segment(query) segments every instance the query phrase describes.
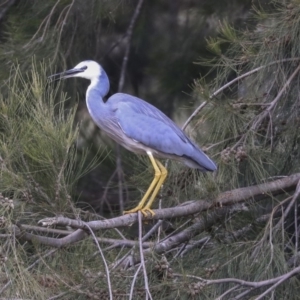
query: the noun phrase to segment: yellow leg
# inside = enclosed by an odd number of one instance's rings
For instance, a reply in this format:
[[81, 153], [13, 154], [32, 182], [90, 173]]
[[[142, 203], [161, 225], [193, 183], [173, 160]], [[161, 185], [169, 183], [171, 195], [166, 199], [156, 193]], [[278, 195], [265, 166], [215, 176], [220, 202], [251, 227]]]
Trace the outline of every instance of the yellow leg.
[[160, 168], [161, 172], [161, 176], [151, 196], [149, 200], [144, 208], [144, 210], [149, 211], [153, 216], [154, 214], [154, 213], [151, 209], [151, 205], [152, 205], [158, 193], [166, 178], [168, 173], [166, 168], [157, 160], [156, 161], [157, 163]]
[[157, 165], [157, 164], [151, 152], [147, 152], [147, 153], [154, 168], [155, 172], [154, 178], [145, 194], [139, 203], [136, 207], [130, 210], [126, 211], [124, 211], [124, 214], [134, 213], [140, 211], [144, 214], [143, 215], [147, 216], [147, 212], [150, 212], [152, 216], [154, 214], [152, 210], [148, 208], [145, 211], [145, 208], [143, 208], [151, 193], [157, 184], [160, 180], [162, 173]]

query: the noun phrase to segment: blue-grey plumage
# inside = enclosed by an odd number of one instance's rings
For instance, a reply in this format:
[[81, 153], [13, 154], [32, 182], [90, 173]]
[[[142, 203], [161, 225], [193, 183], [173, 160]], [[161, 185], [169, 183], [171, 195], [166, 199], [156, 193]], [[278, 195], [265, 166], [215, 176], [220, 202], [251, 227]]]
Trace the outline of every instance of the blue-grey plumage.
[[216, 170], [216, 166], [211, 159], [198, 148], [172, 120], [155, 107], [148, 103], [138, 98], [125, 94], [119, 93], [110, 97], [106, 103], [109, 103], [111, 107], [114, 107], [114, 118], [117, 122], [118, 126], [122, 129], [122, 137], [124, 134], [132, 140], [132, 142], [117, 141], [127, 149], [140, 154], [145, 154], [145, 150], [152, 151], [154, 156], [164, 158], [171, 158], [182, 162], [190, 167], [199, 169], [203, 171], [212, 171]]
[[[200, 169], [202, 171], [215, 171], [217, 168], [214, 162], [192, 141], [187, 136], [175, 123], [157, 108], [141, 99], [127, 94], [121, 93], [114, 94], [105, 103], [103, 99], [109, 91], [109, 80], [103, 68], [97, 63], [93, 61], [83, 61], [74, 68], [65, 72], [51, 76], [60, 78], [79, 77], [89, 79], [91, 83], [88, 88], [86, 94], [86, 101], [89, 112], [94, 122], [114, 140], [129, 150], [139, 154], [148, 154], [153, 165], [156, 171], [157, 163], [159, 171], [163, 171], [166, 177], [167, 172], [163, 166], [156, 160], [153, 157], [169, 158], [177, 160], [192, 168]], [[154, 179], [150, 187], [154, 185], [148, 196], [152, 195], [146, 207], [128, 211], [133, 212], [140, 210], [145, 214], [145, 210], [153, 214], [150, 207], [155, 197], [156, 186], [165, 179], [159, 180], [160, 176], [158, 179]]]

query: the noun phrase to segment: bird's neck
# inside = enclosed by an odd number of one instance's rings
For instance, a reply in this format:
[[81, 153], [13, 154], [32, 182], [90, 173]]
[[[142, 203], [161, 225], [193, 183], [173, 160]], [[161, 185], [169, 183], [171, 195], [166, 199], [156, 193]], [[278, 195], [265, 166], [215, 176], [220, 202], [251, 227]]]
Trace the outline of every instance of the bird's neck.
[[101, 97], [102, 99], [108, 94], [110, 86], [108, 77], [107, 76], [104, 70], [102, 68], [100, 76], [96, 77], [92, 79], [90, 84], [87, 90], [86, 94], [87, 100], [92, 97], [93, 98], [101, 100], [98, 98]]
[[93, 119], [98, 125], [103, 123], [105, 118], [107, 114], [107, 107], [103, 100], [103, 99], [107, 94], [109, 90], [109, 81], [107, 76], [104, 70], [103, 71], [99, 77], [95, 78], [92, 79], [90, 84], [87, 90], [86, 95], [87, 109], [88, 107], [89, 112]]

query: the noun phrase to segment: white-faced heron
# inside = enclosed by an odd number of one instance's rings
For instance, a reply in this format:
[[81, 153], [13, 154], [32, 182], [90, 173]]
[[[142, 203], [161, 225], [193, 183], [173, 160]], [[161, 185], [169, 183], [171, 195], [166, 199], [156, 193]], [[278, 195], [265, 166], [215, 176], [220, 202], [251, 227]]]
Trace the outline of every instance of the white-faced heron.
[[214, 171], [218, 168], [215, 163], [192, 141], [187, 136], [174, 122], [158, 109], [143, 100], [128, 94], [121, 93], [113, 94], [105, 103], [103, 99], [109, 91], [109, 80], [105, 71], [97, 62], [88, 60], [80, 63], [68, 71], [50, 76], [50, 78], [60, 79], [74, 77], [79, 77], [87, 79], [91, 81], [86, 93], [86, 101], [89, 113], [96, 124], [110, 137], [118, 143], [130, 151], [140, 154], [147, 154], [149, 157], [155, 171], [154, 177], [148, 189], [137, 206], [124, 213], [132, 213], [140, 211], [146, 216], [149, 213], [154, 216], [151, 206], [160, 188], [164, 182], [167, 176], [167, 169], [155, 158], [173, 159], [179, 161], [192, 168], [198, 169], [202, 171]]

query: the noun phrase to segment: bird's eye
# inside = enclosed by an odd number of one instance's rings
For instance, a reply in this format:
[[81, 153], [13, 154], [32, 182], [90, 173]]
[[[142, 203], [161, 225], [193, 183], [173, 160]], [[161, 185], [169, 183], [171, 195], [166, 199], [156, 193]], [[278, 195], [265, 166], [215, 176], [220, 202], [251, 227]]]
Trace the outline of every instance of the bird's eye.
[[84, 66], [80, 69], [83, 71], [87, 69], [87, 66]]

